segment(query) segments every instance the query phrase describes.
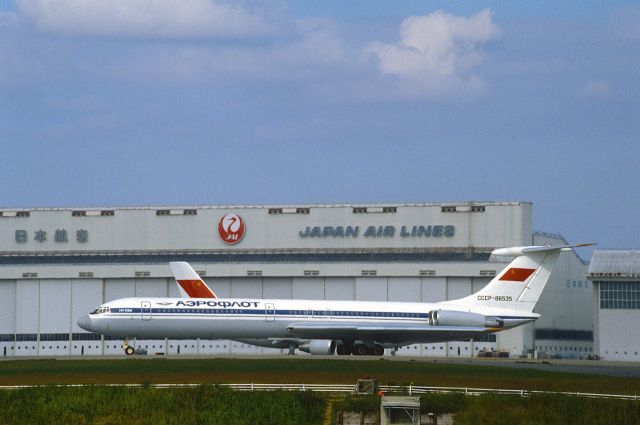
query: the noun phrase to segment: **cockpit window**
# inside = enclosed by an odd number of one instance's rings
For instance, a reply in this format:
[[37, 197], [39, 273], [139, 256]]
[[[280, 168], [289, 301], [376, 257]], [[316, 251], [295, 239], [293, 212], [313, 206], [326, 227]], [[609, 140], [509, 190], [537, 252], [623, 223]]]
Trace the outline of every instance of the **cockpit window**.
[[97, 308], [90, 314], [98, 315], [102, 314], [107, 313], [111, 310], [109, 309], [111, 308], [102, 306]]

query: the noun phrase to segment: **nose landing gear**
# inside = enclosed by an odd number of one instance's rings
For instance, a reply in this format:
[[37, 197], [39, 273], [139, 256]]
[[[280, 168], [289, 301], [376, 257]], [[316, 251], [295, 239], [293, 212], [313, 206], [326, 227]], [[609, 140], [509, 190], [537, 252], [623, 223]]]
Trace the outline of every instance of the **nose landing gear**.
[[127, 356], [133, 355], [135, 352], [135, 348], [129, 345], [129, 340], [127, 339], [125, 339], [123, 343], [123, 347], [124, 351]]

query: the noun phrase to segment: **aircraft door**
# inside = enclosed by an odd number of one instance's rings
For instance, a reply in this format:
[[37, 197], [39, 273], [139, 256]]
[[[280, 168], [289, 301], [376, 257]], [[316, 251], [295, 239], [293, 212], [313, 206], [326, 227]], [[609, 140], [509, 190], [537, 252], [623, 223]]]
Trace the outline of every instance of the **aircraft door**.
[[141, 316], [142, 320], [151, 320], [151, 313], [152, 315], [151, 307], [151, 303], [147, 301], [142, 301], [141, 304]]
[[265, 306], [265, 318], [267, 322], [271, 322], [275, 321], [275, 307], [273, 303], [266, 303]]

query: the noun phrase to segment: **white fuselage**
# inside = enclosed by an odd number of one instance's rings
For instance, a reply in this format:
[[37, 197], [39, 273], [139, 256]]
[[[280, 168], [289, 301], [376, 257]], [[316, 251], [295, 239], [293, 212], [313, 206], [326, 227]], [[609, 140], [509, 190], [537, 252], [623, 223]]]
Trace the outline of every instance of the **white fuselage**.
[[[276, 339], [299, 338], [345, 340], [366, 339], [369, 330], [372, 341], [387, 345], [401, 345], [416, 342], [432, 342], [471, 338], [486, 333], [495, 332], [537, 319], [538, 315], [504, 310], [473, 312], [444, 303], [379, 302], [349, 301], [236, 299], [126, 298], [104, 304], [93, 313], [82, 318], [77, 322], [83, 329], [113, 337], [181, 338], [224, 339]], [[435, 311], [444, 317], [455, 316], [440, 323], [434, 323]], [[485, 320], [489, 312], [490, 320]]]
[[[267, 346], [269, 341], [288, 340], [291, 344], [301, 346], [309, 341], [309, 352], [332, 352], [336, 341], [361, 353], [353, 344], [357, 341], [379, 353], [381, 346], [398, 346], [419, 342], [435, 342], [467, 339], [517, 326], [536, 320], [539, 316], [533, 310], [550, 276], [552, 268], [561, 252], [571, 250], [573, 246], [532, 246], [499, 249], [494, 251], [494, 255], [515, 256], [508, 266], [479, 291], [464, 298], [436, 303], [299, 300], [194, 298], [130, 298], [111, 301], [79, 319], [77, 324], [83, 329], [112, 337], [187, 338], [249, 340]], [[195, 271], [186, 262], [172, 262], [170, 265], [178, 283], [195, 292], [214, 295]]]

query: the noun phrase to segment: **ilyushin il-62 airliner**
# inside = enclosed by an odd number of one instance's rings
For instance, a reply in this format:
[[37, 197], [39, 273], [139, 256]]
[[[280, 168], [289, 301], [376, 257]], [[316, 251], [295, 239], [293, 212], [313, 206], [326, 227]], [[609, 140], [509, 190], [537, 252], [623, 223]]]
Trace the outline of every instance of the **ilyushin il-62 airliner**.
[[[195, 271], [185, 262], [169, 263], [184, 298], [126, 298], [107, 302], [78, 320], [78, 325], [88, 331], [113, 337], [132, 338], [213, 339], [229, 339], [272, 348], [289, 348], [291, 354], [296, 348], [314, 354], [331, 354], [382, 355], [385, 348], [393, 348], [416, 343], [428, 343], [470, 339], [484, 334], [495, 333], [534, 321], [541, 316], [533, 311], [561, 252], [589, 244], [580, 245], [512, 247], [493, 250], [493, 256], [516, 257], [481, 290], [465, 298], [435, 303], [347, 301], [280, 299], [231, 299], [217, 298]], [[130, 355], [135, 350], [125, 343], [125, 352]]]

